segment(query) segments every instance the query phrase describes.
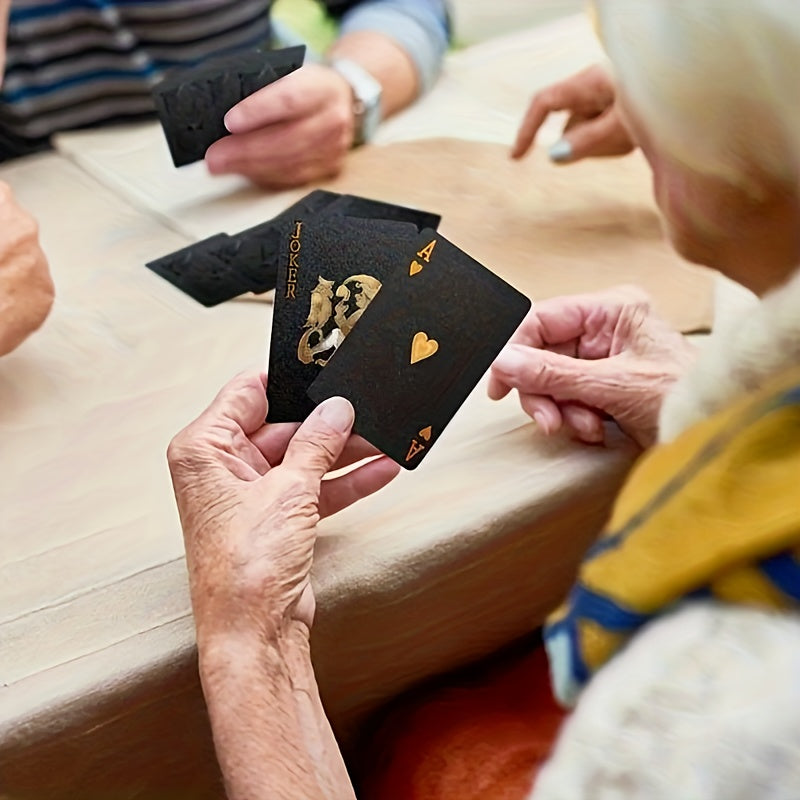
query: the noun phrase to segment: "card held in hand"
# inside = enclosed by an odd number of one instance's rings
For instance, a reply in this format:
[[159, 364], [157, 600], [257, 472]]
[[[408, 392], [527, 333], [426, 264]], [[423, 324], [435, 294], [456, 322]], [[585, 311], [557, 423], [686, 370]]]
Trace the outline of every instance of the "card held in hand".
[[210, 145], [229, 134], [224, 124], [224, 116], [229, 109], [253, 93], [297, 69], [303, 64], [306, 47], [302, 45], [273, 51], [245, 51], [217, 57], [195, 66], [171, 68], [152, 89], [154, 105], [165, 134], [174, 165], [178, 167], [202, 159]]
[[355, 431], [406, 469], [416, 469], [530, 309], [530, 300], [433, 230], [423, 231], [407, 253], [401, 269], [387, 282], [345, 344], [309, 388], [309, 396], [316, 404], [336, 395], [348, 398], [356, 410]]
[[384, 282], [404, 267], [403, 258], [419, 233], [413, 224], [353, 218], [324, 214], [294, 219], [285, 231], [279, 258], [270, 347], [268, 378], [268, 418], [270, 422], [301, 421], [316, 407], [307, 394], [308, 388], [358, 323], [366, 308], [378, 294]]

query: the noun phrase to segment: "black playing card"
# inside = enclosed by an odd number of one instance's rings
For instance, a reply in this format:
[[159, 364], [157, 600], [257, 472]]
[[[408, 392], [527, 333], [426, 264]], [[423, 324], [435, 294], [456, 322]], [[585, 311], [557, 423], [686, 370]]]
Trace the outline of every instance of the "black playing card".
[[217, 58], [196, 67], [170, 70], [154, 88], [152, 93], [157, 113], [165, 133], [172, 158], [176, 167], [202, 159], [211, 144], [228, 134], [223, 121], [228, 110], [249, 95], [300, 67], [306, 53], [303, 45], [274, 51], [254, 51]]
[[324, 213], [337, 214], [367, 219], [381, 219], [390, 221], [407, 222], [413, 223], [420, 231], [426, 228], [437, 229], [441, 219], [440, 215], [430, 212], [354, 195], [341, 195], [338, 200], [327, 207]]
[[205, 306], [213, 306], [248, 292], [263, 293], [275, 288], [276, 268], [282, 228], [299, 215], [309, 215], [321, 210], [339, 198], [338, 194], [316, 189], [273, 219], [235, 235], [218, 234], [148, 263], [150, 269]]
[[213, 306], [248, 292], [259, 294], [275, 289], [277, 265], [282, 233], [295, 218], [308, 219], [316, 213], [374, 219], [384, 219], [412, 223], [419, 228], [437, 224], [441, 217], [435, 214], [351, 195], [344, 195], [316, 189], [270, 220], [233, 235], [218, 234], [148, 263], [148, 267], [205, 306]]
[[314, 409], [306, 390], [362, 316], [363, 312], [392, 273], [403, 268], [403, 255], [413, 243], [419, 232], [409, 223], [366, 220], [324, 215], [294, 220], [284, 234], [279, 263], [273, 317], [268, 379], [269, 421], [301, 421]]
[[230, 269], [230, 263], [224, 255], [232, 249], [232, 239], [225, 234], [218, 234], [203, 241], [186, 247], [148, 263], [147, 267], [160, 276], [191, 296], [205, 306], [213, 306], [247, 290], [245, 283], [238, 273]]
[[408, 249], [401, 269], [394, 272], [346, 342], [309, 388], [308, 395], [316, 403], [337, 395], [350, 399], [356, 411], [356, 431], [408, 470], [417, 467], [532, 306], [528, 299], [433, 230], [421, 232], [413, 247]]

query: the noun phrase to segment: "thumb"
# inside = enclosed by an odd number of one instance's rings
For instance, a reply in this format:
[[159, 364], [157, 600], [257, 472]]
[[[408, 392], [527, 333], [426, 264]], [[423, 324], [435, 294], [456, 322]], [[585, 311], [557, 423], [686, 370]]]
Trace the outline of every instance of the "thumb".
[[283, 459], [282, 465], [320, 481], [340, 457], [350, 436], [354, 419], [354, 411], [350, 402], [341, 397], [334, 397], [326, 400], [318, 406], [299, 428], [290, 441]]
[[506, 346], [494, 362], [493, 368], [500, 379], [507, 385], [526, 395], [542, 395], [551, 397], [558, 402], [572, 401], [613, 414], [613, 406], [625, 384], [625, 376], [620, 373], [619, 364], [612, 358], [589, 360], [571, 357], [545, 350], [515, 344]]
[[561, 139], [550, 148], [549, 155], [552, 161], [560, 164], [571, 163], [585, 158], [624, 155], [632, 150], [632, 140], [614, 107], [599, 116], [576, 125], [565, 132]]

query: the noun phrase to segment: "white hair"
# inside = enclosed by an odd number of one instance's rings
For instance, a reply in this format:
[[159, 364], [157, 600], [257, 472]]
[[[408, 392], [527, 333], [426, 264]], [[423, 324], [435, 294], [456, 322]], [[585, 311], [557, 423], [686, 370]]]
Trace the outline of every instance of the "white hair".
[[618, 82], [628, 102], [660, 148], [695, 171], [747, 186], [754, 170], [786, 183], [796, 183], [800, 170], [800, 2], [796, 0], [595, 0], [596, 22]]

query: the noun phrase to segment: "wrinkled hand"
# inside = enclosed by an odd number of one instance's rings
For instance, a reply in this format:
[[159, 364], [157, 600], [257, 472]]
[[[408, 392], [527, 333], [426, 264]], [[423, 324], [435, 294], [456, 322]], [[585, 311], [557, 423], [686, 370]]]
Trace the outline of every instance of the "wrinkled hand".
[[489, 388], [490, 398], [500, 399], [512, 389], [518, 389], [522, 408], [536, 421], [544, 434], [551, 434], [566, 426], [579, 439], [588, 443], [601, 443], [604, 438], [603, 419], [608, 415], [643, 448], [656, 441], [659, 412], [664, 396], [695, 359], [695, 348], [652, 311], [647, 296], [638, 288], [622, 286], [605, 292], [556, 298], [537, 303], [492, 366]]
[[332, 68], [318, 64], [309, 64], [250, 95], [228, 111], [224, 122], [231, 135], [216, 142], [206, 151], [206, 164], [212, 174], [239, 173], [266, 189], [277, 189], [300, 185], [334, 176], [342, 169], [345, 158], [353, 143], [355, 132], [352, 89], [345, 79]]
[[315, 607], [309, 578], [319, 519], [331, 515], [385, 486], [399, 472], [399, 467], [383, 455], [341, 476], [322, 481], [327, 472], [379, 454], [360, 437], [352, 436], [353, 408], [345, 399], [333, 398], [320, 405], [301, 426], [293, 423], [264, 424], [267, 410], [265, 375], [243, 374], [226, 385], [206, 411], [173, 439], [167, 452], [183, 530], [198, 637], [223, 630], [260, 630], [270, 636], [297, 620], [310, 627]]
[[0, 356], [7, 354], [16, 348], [27, 336], [40, 327], [48, 315], [53, 302], [54, 291], [47, 260], [39, 244], [37, 224], [31, 216], [18, 206], [8, 185], [0, 181]]
[[616, 156], [627, 154], [634, 149], [635, 144], [622, 119], [616, 100], [616, 90], [612, 79], [603, 67], [597, 65], [584, 70], [559, 83], [553, 85], [541, 91], [534, 96], [519, 131], [512, 152], [513, 158], [520, 158], [526, 154], [533, 144], [539, 130], [551, 112], [568, 111], [569, 115], [563, 136], [550, 150], [550, 158], [557, 163], [570, 163], [587, 157]]

